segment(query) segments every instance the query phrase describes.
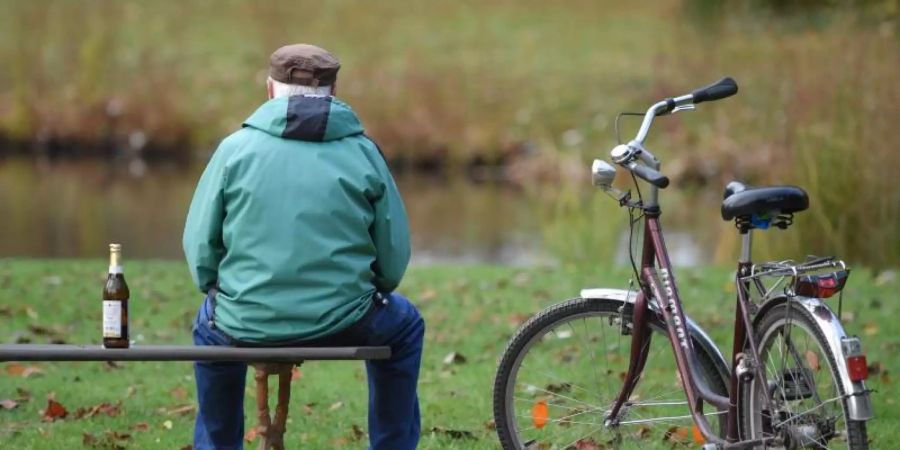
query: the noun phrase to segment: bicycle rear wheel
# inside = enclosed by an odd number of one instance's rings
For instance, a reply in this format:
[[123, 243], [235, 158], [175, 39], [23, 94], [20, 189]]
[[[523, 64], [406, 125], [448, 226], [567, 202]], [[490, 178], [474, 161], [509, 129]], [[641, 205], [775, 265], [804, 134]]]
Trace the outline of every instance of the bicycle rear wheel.
[[[637, 386], [619, 417], [619, 425], [610, 428], [604, 425], [606, 416], [621, 388], [630, 360], [631, 335], [621, 332], [631, 326], [632, 304], [612, 299], [574, 299], [550, 307], [528, 320], [514, 335], [500, 361], [494, 384], [493, 403], [498, 436], [504, 449], [529, 450], [620, 448], [669, 448], [678, 443], [695, 443], [703, 439], [693, 427], [693, 422], [676, 367], [672, 348], [665, 334], [663, 325], [655, 316], [650, 320], [651, 335], [648, 360]], [[727, 395], [726, 380], [715, 364], [716, 358], [695, 344], [699, 371], [709, 387], [720, 395]], [[724, 414], [705, 404], [704, 412], [714, 429], [724, 434]]]
[[[768, 382], [765, 388], [755, 379], [743, 385], [741, 392], [742, 435], [744, 439], [771, 437], [783, 438], [784, 442], [777, 446], [770, 445], [766, 448], [841, 448], [859, 450], [868, 448], [865, 422], [848, 419], [844, 389], [836, 365], [841, 358], [833, 353], [821, 331], [806, 309], [793, 303], [785, 303], [768, 310], [761, 318], [755, 332], [758, 342], [759, 356]], [[766, 410], [764, 398], [768, 396], [774, 411]]]

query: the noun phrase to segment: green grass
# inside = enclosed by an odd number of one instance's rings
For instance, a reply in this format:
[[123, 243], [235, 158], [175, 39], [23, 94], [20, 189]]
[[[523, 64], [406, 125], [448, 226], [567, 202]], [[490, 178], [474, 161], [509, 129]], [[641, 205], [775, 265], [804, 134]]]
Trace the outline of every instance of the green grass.
[[[498, 447], [494, 432], [489, 430], [491, 385], [497, 357], [521, 319], [559, 300], [575, 296], [585, 286], [625, 287], [629, 272], [624, 269], [576, 268], [572, 267], [519, 269], [487, 266], [413, 268], [400, 289], [416, 302], [426, 319], [427, 331], [420, 386], [423, 434], [420, 449], [485, 449]], [[18, 388], [29, 391], [31, 399], [10, 410], [0, 409], [0, 439], [8, 449], [80, 449], [86, 432], [103, 439], [106, 430], [132, 434], [123, 444], [129, 448], [179, 448], [191, 442], [193, 414], [168, 414], [167, 410], [194, 403], [194, 385], [190, 363], [147, 363], [122, 363], [115, 369], [100, 363], [37, 363], [43, 374], [26, 378], [7, 373], [11, 363], [0, 365], [0, 399], [21, 397]], [[41, 261], [35, 260], [0, 260], [0, 338], [7, 343], [23, 337], [36, 342], [49, 342], [50, 336], [35, 334], [29, 326], [45, 326], [69, 343], [96, 343], [99, 332], [99, 299], [105, 266], [100, 260]], [[302, 367], [302, 379], [294, 384], [287, 438], [291, 448], [326, 449], [346, 445], [363, 449], [365, 440], [354, 437], [353, 425], [365, 428], [366, 394], [362, 364], [354, 362], [310, 362]], [[900, 282], [885, 275], [875, 284], [873, 274], [859, 269], [851, 278], [845, 294], [844, 314], [853, 317], [845, 324], [849, 332], [862, 335], [870, 363], [881, 363], [881, 373], [870, 377], [877, 417], [869, 426], [874, 449], [900, 447], [900, 438], [894, 429], [900, 417], [895, 405], [900, 391], [890, 379], [900, 372], [900, 337], [891, 332], [899, 310], [895, 293]], [[191, 320], [201, 299], [190, 284], [184, 265], [176, 262], [137, 261], [126, 266], [131, 292], [132, 337], [143, 343], [188, 343]], [[731, 269], [718, 267], [677, 271], [688, 314], [705, 326], [719, 345], [730, 349], [729, 329], [732, 302]], [[50, 394], [71, 411], [103, 403], [122, 402], [120, 415], [41, 422], [41, 413]], [[448, 367], [441, 362], [450, 351], [464, 355], [467, 362]], [[432, 433], [434, 429], [470, 431], [472, 439], [456, 439], [442, 432]], [[254, 424], [252, 393], [248, 388], [247, 410], [248, 428]], [[129, 430], [141, 422], [150, 426], [146, 431]], [[171, 430], [163, 425], [171, 420]]]

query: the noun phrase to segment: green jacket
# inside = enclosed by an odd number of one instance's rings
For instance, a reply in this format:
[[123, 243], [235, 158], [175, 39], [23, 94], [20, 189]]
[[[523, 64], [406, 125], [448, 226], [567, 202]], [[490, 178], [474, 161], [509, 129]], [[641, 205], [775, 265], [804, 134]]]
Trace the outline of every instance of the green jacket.
[[392, 292], [402, 280], [410, 255], [408, 223], [403, 203], [385, 161], [376, 144], [364, 135], [362, 124], [349, 106], [333, 97], [292, 96], [269, 100], [247, 119], [240, 130], [223, 140], [202, 174], [188, 213], [182, 244], [193, 279], [203, 293], [218, 285], [215, 324], [233, 338], [254, 343], [294, 339], [310, 339], [330, 335], [357, 321], [371, 306], [374, 292]]

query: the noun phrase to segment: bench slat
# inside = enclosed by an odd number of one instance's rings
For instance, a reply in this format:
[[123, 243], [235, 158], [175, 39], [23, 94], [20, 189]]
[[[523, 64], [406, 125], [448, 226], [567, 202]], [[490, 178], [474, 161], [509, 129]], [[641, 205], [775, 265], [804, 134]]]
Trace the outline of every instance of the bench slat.
[[135, 345], [127, 349], [105, 349], [98, 345], [42, 344], [0, 344], [0, 361], [233, 361], [256, 362], [277, 362], [290, 363], [302, 360], [369, 360], [390, 358], [390, 347], [292, 347], [264, 348], [179, 345]]

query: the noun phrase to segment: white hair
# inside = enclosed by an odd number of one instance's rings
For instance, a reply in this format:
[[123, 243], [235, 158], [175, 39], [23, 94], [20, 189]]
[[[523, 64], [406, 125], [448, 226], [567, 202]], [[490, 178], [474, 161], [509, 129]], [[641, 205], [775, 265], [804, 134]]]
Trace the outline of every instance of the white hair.
[[322, 97], [331, 95], [332, 91], [332, 87], [330, 85], [326, 86], [315, 86], [317, 87], [283, 83], [269, 77], [268, 81], [272, 83], [273, 98], [282, 97], [287, 97], [299, 95], [314, 96]]

